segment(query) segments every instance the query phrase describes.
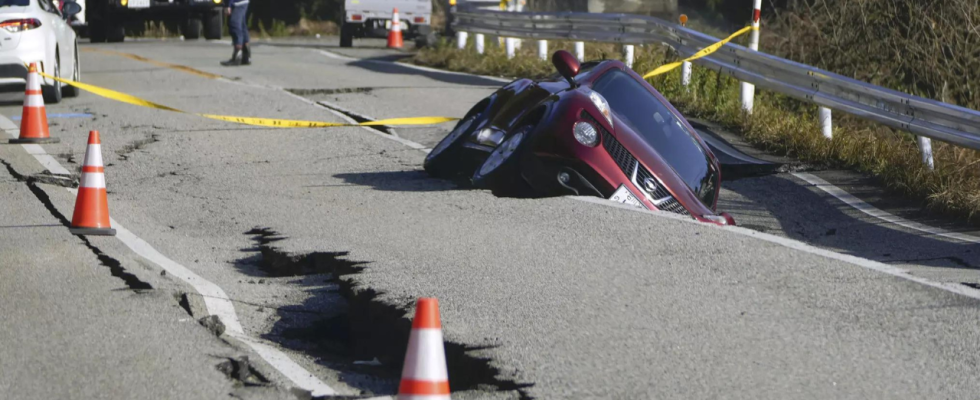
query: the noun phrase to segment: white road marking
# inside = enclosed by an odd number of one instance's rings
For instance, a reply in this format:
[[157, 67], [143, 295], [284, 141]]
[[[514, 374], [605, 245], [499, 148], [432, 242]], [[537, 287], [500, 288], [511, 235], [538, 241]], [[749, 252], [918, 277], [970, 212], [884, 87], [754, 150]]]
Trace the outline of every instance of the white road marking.
[[[171, 275], [180, 279], [192, 287], [202, 296], [209, 314], [217, 316], [225, 326], [227, 335], [240, 341], [248, 346], [267, 362], [300, 388], [310, 391], [315, 396], [335, 395], [337, 392], [294, 361], [278, 349], [250, 336], [246, 335], [235, 311], [233, 303], [220, 287], [160, 253], [148, 243], [134, 234], [117, 221], [110, 218], [111, 225], [117, 232], [116, 238], [138, 255], [157, 265]], [[53, 174], [71, 175], [68, 171], [38, 145], [22, 145], [40, 164]], [[15, 124], [4, 116], [0, 115], [0, 127], [13, 137], [17, 137], [19, 133]], [[77, 189], [68, 189], [73, 196], [77, 196]]]
[[792, 173], [792, 175], [831, 195], [846, 204], [872, 217], [894, 224], [934, 236], [938, 236], [974, 244], [980, 244], [980, 237], [959, 233], [953, 232], [943, 229], [911, 221], [889, 213], [883, 210], [877, 208], [867, 203], [853, 195], [817, 176], [807, 173]]
[[[848, 263], [925, 285], [968, 297], [980, 300], [980, 290], [974, 289], [965, 285], [939, 282], [912, 275], [906, 270], [875, 261], [855, 256], [843, 254], [813, 246], [796, 240], [735, 226], [724, 226], [708, 225], [713, 228], [722, 229], [738, 234], [755, 238], [796, 250]], [[660, 217], [670, 218], [694, 224], [705, 225], [692, 219], [678, 216], [667, 213], [636, 208], [608, 200], [594, 197], [576, 196], [568, 198], [571, 199], [634, 212], [646, 213]]]

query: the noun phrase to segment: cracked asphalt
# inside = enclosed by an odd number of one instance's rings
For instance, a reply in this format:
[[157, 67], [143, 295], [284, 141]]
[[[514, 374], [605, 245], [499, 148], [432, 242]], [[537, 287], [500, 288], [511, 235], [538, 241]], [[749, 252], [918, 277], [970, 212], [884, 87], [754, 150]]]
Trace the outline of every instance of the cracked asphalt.
[[[89, 113], [92, 117], [51, 119], [52, 131], [63, 143], [43, 146], [69, 170], [78, 170], [89, 129], [101, 130], [111, 215], [168, 257], [221, 287], [232, 299], [246, 334], [275, 343], [295, 362], [344, 395], [391, 395], [397, 384], [397, 364], [384, 342], [364, 342], [353, 351], [348, 327], [395, 332], [417, 296], [439, 297], [446, 340], [465, 351], [468, 360], [489, 359], [486, 367], [450, 371], [459, 398], [975, 398], [980, 357], [980, 301], [768, 240], [748, 230], [722, 229], [655, 213], [642, 213], [571, 199], [506, 199], [427, 177], [420, 167], [425, 154], [364, 128], [285, 130], [243, 126], [131, 106], [86, 94], [47, 108], [50, 113]], [[0, 332], [0, 398], [294, 398], [293, 384], [254, 354], [218, 338], [195, 321], [203, 315], [193, 291], [110, 238], [91, 238], [91, 245], [152, 289], [131, 290], [81, 241], [68, 234], [50, 208], [70, 216], [73, 199], [62, 186], [34, 183], [51, 201], [48, 209], [22, 178], [43, 171], [19, 146], [1, 145], [0, 157], [10, 168], [0, 170], [2, 197], [0, 307], [6, 321]], [[219, 80], [101, 52], [82, 51], [83, 81], [192, 112], [343, 122], [319, 102], [372, 118], [436, 115], [459, 116], [502, 83], [492, 79], [411, 69], [389, 62], [400, 54], [376, 48], [335, 50], [347, 58], [325, 55], [318, 49], [256, 45], [253, 67], [229, 69], [217, 65], [228, 49], [217, 43], [146, 41], [99, 47], [222, 75]], [[980, 284], [979, 246], [926, 235], [867, 217], [788, 173], [726, 181], [719, 205], [744, 227], [905, 269], [915, 276], [950, 284]], [[961, 232], [974, 228], [931, 216], [877, 188], [871, 179], [843, 171], [814, 171], [817, 175], [894, 214]], [[398, 137], [432, 147], [452, 126], [393, 129]], [[228, 362], [244, 356], [270, 384], [243, 385]], [[21, 93], [1, 93], [0, 113], [8, 118], [20, 114]]]

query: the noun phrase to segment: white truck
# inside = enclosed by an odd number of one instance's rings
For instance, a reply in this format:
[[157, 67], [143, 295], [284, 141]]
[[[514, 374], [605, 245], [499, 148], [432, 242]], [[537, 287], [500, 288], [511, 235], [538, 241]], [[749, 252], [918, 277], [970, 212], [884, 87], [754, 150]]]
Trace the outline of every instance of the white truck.
[[401, 28], [407, 39], [415, 39], [418, 45], [424, 45], [434, 43], [436, 39], [431, 24], [432, 7], [431, 0], [344, 0], [344, 20], [341, 28], [340, 39], [340, 47], [352, 47], [354, 38], [363, 38], [367, 37], [386, 38], [391, 24], [391, 20], [394, 9], [398, 8]]

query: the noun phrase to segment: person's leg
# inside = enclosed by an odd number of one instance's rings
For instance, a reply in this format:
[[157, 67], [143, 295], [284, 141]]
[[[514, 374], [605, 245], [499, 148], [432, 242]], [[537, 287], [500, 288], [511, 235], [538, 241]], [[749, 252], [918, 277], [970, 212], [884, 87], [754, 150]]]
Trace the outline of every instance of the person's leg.
[[229, 19], [229, 31], [232, 37], [234, 48], [232, 59], [222, 63], [222, 64], [227, 66], [234, 65], [240, 65], [241, 61], [239, 57], [244, 41], [243, 33], [241, 29], [242, 24], [243, 14], [239, 9], [244, 7], [233, 7]]
[[250, 41], [250, 37], [247, 24], [247, 12], [248, 4], [240, 7], [241, 9], [240, 30], [242, 37], [242, 63], [246, 65], [250, 64], [251, 54], [249, 43]]

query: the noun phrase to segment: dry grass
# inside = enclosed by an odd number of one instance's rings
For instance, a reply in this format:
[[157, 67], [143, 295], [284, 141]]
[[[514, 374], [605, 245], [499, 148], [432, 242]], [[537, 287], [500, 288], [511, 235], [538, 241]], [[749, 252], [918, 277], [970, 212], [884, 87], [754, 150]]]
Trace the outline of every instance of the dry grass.
[[[967, 219], [975, 223], [980, 220], [980, 153], [934, 141], [935, 172], [923, 168], [914, 137], [907, 133], [872, 124], [841, 113], [835, 113], [834, 140], [827, 140], [820, 134], [816, 107], [773, 93], [758, 91], [754, 115], [747, 115], [740, 110], [738, 81], [711, 71], [696, 67], [691, 87], [681, 87], [679, 70], [652, 79], [651, 83], [687, 115], [712, 121], [742, 135], [751, 143], [772, 152], [791, 156], [811, 164], [856, 170], [874, 175], [893, 192], [921, 201], [924, 207], [935, 212]], [[502, 50], [488, 38], [486, 56], [477, 55], [471, 45], [463, 51], [456, 50], [454, 44], [443, 42], [434, 47], [421, 50], [411, 61], [421, 65], [483, 75], [538, 78], [554, 73], [551, 63], [537, 59], [535, 41], [525, 41], [524, 47], [513, 60], [508, 60]], [[672, 51], [662, 46], [637, 47], [634, 68], [642, 74], [676, 58]], [[621, 58], [618, 46], [607, 44], [587, 44], [587, 59]], [[572, 43], [552, 42], [551, 51], [561, 49], [572, 50]]]

